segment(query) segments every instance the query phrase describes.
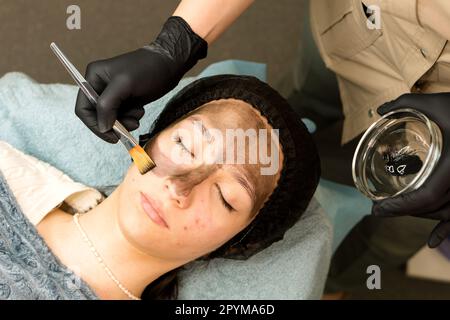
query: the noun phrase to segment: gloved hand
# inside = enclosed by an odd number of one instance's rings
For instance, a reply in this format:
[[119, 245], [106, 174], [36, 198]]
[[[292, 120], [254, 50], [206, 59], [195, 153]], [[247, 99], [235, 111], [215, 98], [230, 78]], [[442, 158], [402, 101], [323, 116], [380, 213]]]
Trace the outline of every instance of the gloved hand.
[[117, 143], [118, 138], [111, 128], [116, 120], [120, 121], [129, 131], [136, 130], [139, 126], [139, 121], [145, 113], [143, 106], [161, 97], [175, 87], [186, 72], [196, 64], [198, 60], [207, 56], [207, 42], [193, 32], [185, 20], [180, 17], [173, 16], [168, 19], [154, 42], [137, 50], [108, 59], [92, 62], [87, 66], [85, 78], [93, 87], [100, 96], [96, 106], [92, 105], [82, 92], [78, 92], [75, 109], [75, 113], [88, 128], [99, 137], [110, 143]]
[[446, 238], [450, 235], [450, 155], [449, 151], [450, 143], [450, 93], [439, 93], [437, 94], [406, 94], [393, 101], [387, 103], [378, 108], [378, 114], [383, 115], [394, 110], [406, 107], [415, 109], [423, 113], [440, 127], [443, 138], [443, 145], [441, 155], [437, 165], [427, 180], [423, 185], [416, 190], [394, 197], [379, 201], [375, 201], [372, 210], [372, 214], [379, 216], [388, 217], [408, 215], [431, 219], [439, 220], [440, 221], [432, 232], [428, 240], [428, 246], [432, 248], [436, 247]]

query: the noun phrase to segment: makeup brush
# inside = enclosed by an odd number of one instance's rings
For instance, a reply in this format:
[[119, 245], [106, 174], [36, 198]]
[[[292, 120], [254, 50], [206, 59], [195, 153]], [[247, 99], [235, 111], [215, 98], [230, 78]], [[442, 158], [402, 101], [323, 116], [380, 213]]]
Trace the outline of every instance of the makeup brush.
[[[144, 174], [151, 170], [156, 166], [154, 162], [134, 138], [120, 122], [116, 120], [113, 126], [113, 129], [119, 139], [126, 148], [136, 165], [141, 174]], [[84, 78], [67, 58], [53, 41], [50, 45], [52, 50], [64, 66], [91, 103], [91, 104], [96, 105], [99, 97], [97, 93], [89, 83]]]

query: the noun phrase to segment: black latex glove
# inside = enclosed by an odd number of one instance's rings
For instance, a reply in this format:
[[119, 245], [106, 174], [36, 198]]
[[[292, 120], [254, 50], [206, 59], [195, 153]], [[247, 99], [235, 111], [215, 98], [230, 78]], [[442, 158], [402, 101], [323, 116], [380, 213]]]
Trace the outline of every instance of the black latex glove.
[[166, 22], [156, 40], [149, 45], [129, 53], [123, 54], [109, 59], [92, 62], [87, 66], [85, 79], [90, 83], [100, 96], [96, 106], [92, 105], [82, 92], [78, 92], [75, 109], [75, 113], [91, 131], [104, 140], [111, 143], [117, 143], [118, 139], [112, 129], [115, 120], [119, 121], [130, 131], [137, 129], [139, 125], [139, 121], [145, 113], [144, 105], [160, 98], [176, 86], [184, 74], [196, 64], [198, 60], [207, 56], [207, 42], [193, 32], [187, 23], [180, 17], [170, 17]]
[[440, 93], [436, 94], [406, 94], [393, 101], [387, 103], [378, 108], [378, 114], [383, 115], [394, 110], [406, 107], [415, 109], [423, 113], [440, 127], [443, 137], [443, 146], [440, 158], [437, 165], [425, 183], [416, 190], [394, 197], [379, 201], [374, 202], [372, 209], [372, 213], [377, 216], [390, 217], [408, 215], [437, 220], [440, 221], [434, 229], [431, 234], [428, 241], [428, 246], [432, 248], [436, 247], [446, 238], [450, 235], [450, 156], [449, 152], [450, 136], [450, 93]]

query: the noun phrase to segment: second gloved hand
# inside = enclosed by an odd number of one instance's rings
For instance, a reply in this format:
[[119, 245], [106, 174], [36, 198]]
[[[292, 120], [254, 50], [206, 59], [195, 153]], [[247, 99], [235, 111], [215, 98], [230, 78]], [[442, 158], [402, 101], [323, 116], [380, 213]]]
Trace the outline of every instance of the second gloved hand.
[[90, 63], [87, 68], [85, 78], [93, 87], [100, 96], [96, 106], [92, 105], [82, 92], [78, 92], [75, 109], [75, 113], [88, 128], [99, 137], [110, 143], [115, 143], [119, 140], [111, 128], [116, 120], [120, 121], [129, 131], [136, 130], [139, 126], [139, 121], [145, 113], [144, 105], [160, 98], [176, 86], [185, 73], [195, 65], [199, 59], [206, 57], [207, 53], [207, 42], [193, 32], [187, 23], [180, 17], [170, 17], [164, 25], [156, 40], [149, 45], [134, 51], [111, 58]]
[[408, 215], [437, 220], [440, 221], [431, 233], [428, 242], [429, 247], [435, 248], [446, 238], [450, 235], [450, 156], [449, 152], [450, 146], [450, 93], [438, 93], [436, 94], [406, 94], [393, 101], [385, 104], [378, 109], [378, 113], [382, 115], [394, 110], [407, 107], [415, 109], [423, 113], [440, 127], [443, 138], [443, 145], [441, 155], [438, 164], [425, 183], [416, 190], [391, 198], [375, 202], [372, 209], [372, 213], [377, 216], [390, 217]]

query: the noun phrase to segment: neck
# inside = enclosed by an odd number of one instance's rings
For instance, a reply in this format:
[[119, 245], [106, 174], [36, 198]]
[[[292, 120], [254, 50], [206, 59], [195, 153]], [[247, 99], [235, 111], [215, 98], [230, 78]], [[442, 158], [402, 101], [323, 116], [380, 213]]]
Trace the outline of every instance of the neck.
[[[118, 221], [118, 195], [120, 191], [120, 185], [112, 194], [96, 207], [88, 212], [79, 216], [80, 225], [105, 263], [120, 283], [134, 295], [140, 297], [146, 286], [164, 274], [180, 266], [181, 262], [171, 262], [151, 256], [139, 250], [130, 243], [121, 232]], [[59, 253], [61, 261], [79, 275], [96, 293], [101, 299], [124, 299], [129, 298], [112, 280], [89, 248], [73, 220], [72, 215], [65, 213], [63, 217], [64, 223], [58, 224], [58, 233], [65, 238], [61, 243]]]

